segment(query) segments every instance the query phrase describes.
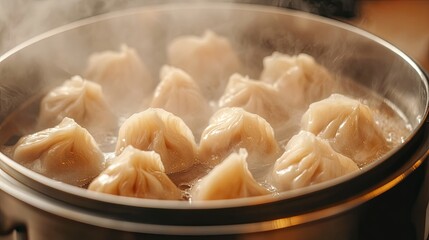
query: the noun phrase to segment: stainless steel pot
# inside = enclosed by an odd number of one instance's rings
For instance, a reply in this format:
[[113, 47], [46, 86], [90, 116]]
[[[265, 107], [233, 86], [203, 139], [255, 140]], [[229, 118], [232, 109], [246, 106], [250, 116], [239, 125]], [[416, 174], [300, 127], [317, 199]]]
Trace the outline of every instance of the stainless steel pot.
[[[427, 239], [429, 229], [427, 217], [429, 194], [428, 164], [429, 134], [428, 111], [428, 79], [421, 69], [406, 55], [388, 43], [368, 33], [345, 24], [300, 12], [275, 8], [240, 4], [170, 4], [123, 11], [80, 21], [49, 32], [25, 42], [0, 57], [0, 141], [11, 137], [10, 133], [19, 132], [24, 123], [7, 120], [20, 109], [37, 112], [37, 99], [44, 90], [75, 74], [81, 73], [90, 54], [97, 51], [117, 49], [121, 42], [136, 47], [141, 55], [150, 59], [150, 67], [156, 71], [165, 61], [165, 55], [158, 52], [172, 39], [179, 35], [192, 33], [199, 34], [208, 27], [230, 38], [249, 69], [261, 70], [261, 58], [276, 50], [291, 54], [303, 52], [310, 54], [332, 71], [369, 87], [396, 105], [410, 121], [412, 132], [403, 144], [389, 153], [381, 160], [364, 168], [360, 172], [307, 188], [283, 193], [277, 199], [268, 196], [222, 201], [214, 201], [192, 204], [185, 202], [132, 199], [113, 196], [99, 196], [87, 191], [50, 180], [27, 169], [0, 153], [0, 239], [199, 239]], [[33, 121], [32, 115], [25, 110], [26, 114], [23, 121]]]

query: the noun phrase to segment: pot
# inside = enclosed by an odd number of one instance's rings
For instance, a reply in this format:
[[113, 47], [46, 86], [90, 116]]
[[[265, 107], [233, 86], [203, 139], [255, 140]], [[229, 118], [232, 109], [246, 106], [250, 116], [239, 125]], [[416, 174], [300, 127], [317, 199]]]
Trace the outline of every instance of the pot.
[[136, 199], [106, 195], [101, 197], [89, 191], [54, 181], [25, 168], [0, 153], [0, 239], [11, 239], [220, 239], [427, 239], [429, 230], [427, 215], [429, 197], [428, 160], [429, 139], [428, 106], [428, 78], [416, 63], [395, 47], [375, 36], [346, 24], [305, 13], [271, 7], [224, 3], [196, 4], [170, 4], [132, 9], [99, 16], [73, 23], [38, 36], [16, 47], [0, 57], [0, 102], [1, 142], [7, 145], [6, 139], [13, 139], [13, 133], [24, 131], [25, 122], [34, 122], [41, 93], [84, 69], [88, 56], [94, 52], [115, 49], [122, 43], [135, 47], [142, 56], [150, 56], [150, 69], [158, 69], [165, 61], [165, 55], [158, 53], [175, 37], [186, 34], [198, 34], [209, 28], [232, 40], [233, 45], [240, 46], [240, 54], [245, 64], [257, 74], [261, 68], [261, 59], [275, 50], [291, 54], [308, 53], [331, 71], [368, 87], [393, 103], [409, 121], [412, 131], [403, 143], [378, 161], [365, 167], [359, 172], [306, 188], [282, 193], [277, 197], [266, 196], [191, 204], [187, 202]]

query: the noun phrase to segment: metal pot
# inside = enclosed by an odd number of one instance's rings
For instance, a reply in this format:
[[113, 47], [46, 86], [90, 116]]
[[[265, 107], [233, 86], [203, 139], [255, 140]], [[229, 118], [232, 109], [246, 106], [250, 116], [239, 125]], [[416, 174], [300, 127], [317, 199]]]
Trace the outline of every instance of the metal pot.
[[[27, 41], [0, 57], [0, 141], [11, 137], [10, 133], [20, 131], [24, 123], [7, 121], [10, 117], [21, 109], [37, 110], [37, 99], [44, 90], [55, 85], [74, 74], [81, 73], [88, 55], [96, 51], [116, 49], [121, 42], [136, 47], [142, 56], [150, 56], [150, 67], [157, 70], [165, 61], [165, 56], [159, 53], [173, 37], [185, 34], [198, 34], [208, 27], [231, 39], [234, 45], [239, 46], [241, 57], [250, 69], [261, 70], [261, 58], [276, 50], [292, 54], [303, 52], [310, 54], [332, 71], [357, 82], [375, 91], [396, 105], [409, 120], [413, 130], [402, 145], [391, 151], [383, 159], [365, 167], [358, 173], [306, 188], [283, 193], [277, 198], [267, 196], [192, 204], [186, 202], [133, 199], [114, 196], [99, 196], [86, 190], [53, 181], [29, 170], [0, 153], [0, 239], [198, 239], [427, 239], [429, 229], [426, 215], [429, 197], [428, 161], [429, 137], [428, 108], [428, 79], [421, 69], [406, 55], [388, 43], [368, 33], [343, 23], [304, 13], [270, 7], [222, 3], [206, 4], [171, 4], [128, 10], [96, 17], [70, 24]], [[33, 121], [32, 114], [22, 116], [23, 121]]]

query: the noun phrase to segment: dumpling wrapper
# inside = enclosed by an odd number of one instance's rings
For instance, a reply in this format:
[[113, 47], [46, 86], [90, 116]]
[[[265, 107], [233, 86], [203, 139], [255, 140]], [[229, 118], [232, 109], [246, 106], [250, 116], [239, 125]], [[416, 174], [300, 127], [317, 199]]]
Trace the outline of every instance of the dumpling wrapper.
[[170, 43], [167, 49], [169, 64], [182, 69], [193, 77], [200, 87], [204, 94], [210, 99], [217, 99], [222, 93], [230, 75], [240, 71], [241, 65], [239, 58], [228, 39], [218, 35], [212, 31], [206, 30], [202, 36], [182, 36], [175, 39]]
[[244, 77], [238, 74], [234, 74], [230, 78], [224, 93], [219, 100], [219, 107], [238, 107], [242, 108], [248, 112], [256, 114], [268, 121], [278, 135], [283, 135], [291, 126], [290, 121], [291, 110], [287, 104], [283, 100], [283, 93], [277, 91], [274, 87], [267, 83], [250, 79], [248, 77]]
[[134, 114], [125, 121], [119, 130], [118, 141], [116, 147], [116, 155], [118, 155], [129, 145], [141, 150], [147, 151], [152, 150], [156, 152], [160, 155], [167, 174], [178, 172], [188, 169], [197, 162], [197, 146], [192, 132], [182, 119], [162, 109], [156, 108], [150, 108], [142, 112]]
[[115, 195], [150, 199], [177, 200], [181, 199], [181, 192], [173, 182], [169, 178], [166, 174], [160, 156], [153, 151], [142, 151], [128, 145], [119, 156], [111, 160], [111, 164], [96, 178], [92, 181], [88, 188], [89, 190], [99, 192]]
[[119, 52], [111, 51], [106, 51], [92, 54], [89, 58], [85, 75], [86, 79], [94, 81], [101, 85], [108, 101], [119, 114], [135, 112], [143, 101], [145, 96], [149, 96], [154, 87], [154, 82], [148, 69], [137, 53], [136, 50], [125, 45], [122, 45]]
[[247, 167], [247, 153], [245, 149], [240, 149], [238, 153], [234, 152], [229, 155], [225, 160], [214, 168], [194, 185], [191, 190], [191, 201], [217, 200], [226, 199], [232, 199], [249, 197], [265, 195], [270, 193], [269, 191], [257, 183], [250, 172]]
[[316, 62], [312, 56], [302, 53], [295, 56], [291, 56], [277, 52], [274, 52], [273, 54], [264, 58], [263, 61], [264, 68], [261, 74], [261, 80], [265, 82], [273, 84], [282, 94], [283, 100], [293, 107], [308, 107], [309, 104], [327, 97], [335, 91], [335, 83], [334, 79], [326, 68]]
[[371, 162], [377, 159], [387, 152], [389, 148], [386, 140], [380, 128], [374, 120], [372, 111], [369, 107], [354, 99], [338, 94], [332, 94], [329, 98], [313, 103], [302, 117], [301, 123], [302, 129], [311, 132], [320, 137], [329, 140], [330, 143], [334, 150], [354, 160], [360, 166]]
[[309, 132], [304, 131], [300, 131], [297, 135], [293, 136], [285, 147], [285, 151], [281, 157], [276, 160], [272, 173], [270, 177], [273, 185], [280, 191], [284, 191], [301, 188], [330, 180], [358, 170], [359, 168], [353, 160], [334, 151], [330, 145], [326, 140], [320, 138]]
[[224, 108], [217, 111], [211, 118], [208, 126], [202, 133], [199, 149], [199, 154], [201, 161], [210, 165], [216, 165], [232, 152], [237, 151], [241, 148], [245, 148], [249, 154], [248, 163], [251, 169], [259, 168], [273, 163], [278, 156], [280, 149], [276, 141], [273, 130], [267, 121], [259, 116], [245, 111], [241, 108]]
[[193, 132], [195, 136], [199, 136], [207, 124], [212, 113], [210, 105], [201, 92], [200, 88], [198, 86], [194, 81], [191, 76], [182, 70], [171, 66], [163, 66], [160, 74], [161, 80], [156, 89], [150, 106], [154, 108], [161, 108], [176, 115], [177, 116], [183, 119]]
[[83, 79], [79, 76], [74, 76], [69, 80], [65, 81], [62, 85], [50, 91], [42, 100], [40, 104], [40, 110], [38, 118], [38, 129], [43, 129], [52, 127], [58, 124], [66, 117], [71, 118], [83, 127], [87, 128], [92, 134], [103, 132], [108, 132], [116, 129], [117, 125], [117, 119], [111, 110], [104, 96], [101, 88], [99, 84], [89, 81]]
[[21, 138], [14, 147], [12, 158], [19, 163], [32, 170], [53, 179], [73, 185], [82, 187], [86, 185], [104, 169], [104, 157], [93, 138], [88, 131], [80, 126], [73, 120], [73, 119], [66, 118], [58, 125]]

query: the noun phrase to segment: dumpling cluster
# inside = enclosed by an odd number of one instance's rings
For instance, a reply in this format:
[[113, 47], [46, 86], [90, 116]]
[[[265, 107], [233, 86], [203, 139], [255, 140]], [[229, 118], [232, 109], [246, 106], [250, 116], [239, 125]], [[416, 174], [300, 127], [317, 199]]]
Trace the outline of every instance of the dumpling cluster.
[[249, 153], [248, 161], [250, 168], [259, 167], [271, 164], [279, 154], [280, 149], [275, 139], [274, 132], [268, 122], [258, 115], [247, 112], [241, 108], [224, 108], [217, 111], [211, 118], [208, 126], [202, 134], [199, 149], [199, 156], [202, 162], [208, 163], [210, 165], [215, 165], [223, 161], [224, 158], [233, 152], [243, 148]]
[[[310, 56], [305, 54], [293, 56], [277, 52], [264, 58], [259, 81], [238, 73], [242, 67], [237, 54], [228, 39], [207, 30], [202, 36], [185, 36], [174, 39], [167, 48], [168, 65], [164, 65], [159, 72], [159, 82], [156, 86], [149, 71], [135, 50], [123, 45], [119, 52], [107, 51], [90, 55], [84, 79], [75, 76], [47, 94], [41, 102], [38, 124], [41, 131], [21, 138], [13, 149], [12, 158], [26, 167], [56, 180], [98, 192], [122, 196], [153, 199], [184, 200], [188, 193], [190, 201], [200, 201], [239, 198], [266, 195], [274, 191], [286, 191], [321, 183], [356, 171], [362, 166], [378, 158], [390, 148], [369, 107], [354, 99], [338, 94], [333, 94], [337, 89], [333, 76]], [[112, 142], [103, 136], [101, 141], [109, 141], [104, 155], [93, 137], [96, 132], [116, 130], [120, 126], [117, 136]], [[197, 174], [187, 175], [196, 169], [200, 169]], [[185, 184], [190, 189], [180, 190]]]
[[320, 137], [329, 140], [330, 143], [334, 150], [352, 159], [361, 166], [375, 160], [388, 151], [388, 144], [380, 128], [375, 121], [371, 109], [357, 100], [338, 94], [333, 94], [328, 98], [311, 104], [309, 108], [301, 118], [302, 129], [311, 132]]
[[115, 112], [122, 113], [135, 112], [140, 106], [146, 95], [147, 95], [153, 90], [154, 82], [148, 69], [145, 64], [134, 49], [130, 48], [126, 45], [122, 45], [119, 52], [107, 51], [95, 53], [89, 57], [88, 64], [85, 75], [87, 79], [97, 82], [102, 86], [107, 98], [109, 104], [113, 106]]
[[121, 154], [111, 161], [110, 165], [96, 178], [91, 183], [88, 188], [90, 190], [110, 194], [122, 196], [142, 198], [153, 199], [158, 199], [177, 200], [182, 199], [181, 192], [165, 173], [164, 167], [159, 154], [152, 151], [141, 151], [131, 146], [127, 146]]
[[335, 86], [333, 78], [326, 68], [320, 65], [311, 56], [302, 53], [296, 56], [290, 56], [279, 52], [275, 52], [270, 56], [268, 56], [263, 59], [263, 65], [264, 67], [260, 77], [262, 81], [271, 83], [280, 91], [284, 93], [283, 100], [293, 107], [306, 107], [311, 103], [322, 99], [330, 95], [334, 90]]
[[182, 69], [191, 75], [199, 85], [205, 95], [210, 99], [215, 99], [223, 92], [225, 85], [229, 76], [240, 71], [241, 64], [237, 54], [228, 39], [218, 35], [211, 31], [206, 31], [201, 37], [197, 36], [182, 36], [173, 40], [168, 47], [167, 52], [169, 63], [171, 65]]
[[191, 129], [196, 136], [199, 136], [204, 128], [207, 124], [209, 117], [212, 113], [211, 108], [207, 100], [204, 96], [199, 87], [194, 81], [191, 76], [182, 70], [171, 66], [164, 66], [161, 70], [160, 77], [161, 81], [160, 82], [155, 90], [153, 98], [150, 107], [155, 108], [161, 108], [176, 115], [184, 120], [184, 121]]
[[270, 193], [267, 189], [258, 184], [247, 167], [247, 151], [244, 149], [240, 149], [238, 153], [234, 152], [229, 155], [223, 162], [218, 165], [199, 181], [194, 185], [191, 191], [192, 201], [212, 200], [231, 199], [265, 195]]
[[19, 140], [16, 145], [13, 152], [12, 158], [23, 165], [34, 171], [56, 180], [64, 182], [73, 185], [82, 187], [86, 185], [104, 169], [104, 157], [96, 142], [86, 129], [81, 127], [72, 119], [68, 118], [64, 118], [64, 120], [58, 125], [24, 137]]
[[38, 120], [39, 129], [43, 129], [52, 127], [58, 124], [66, 117], [74, 119], [78, 124], [88, 129], [91, 133], [103, 131], [115, 130], [117, 123], [116, 117], [110, 109], [103, 94], [101, 87], [96, 83], [85, 80], [78, 76], [74, 76], [69, 80], [65, 81], [62, 85], [50, 91], [42, 100], [40, 106], [40, 110]]
[[188, 169], [197, 162], [197, 146], [193, 134], [183, 120], [173, 114], [162, 109], [150, 108], [142, 112], [134, 114], [125, 121], [119, 130], [118, 139], [116, 147], [116, 155], [120, 154], [126, 147], [130, 145], [138, 149], [147, 151], [151, 150], [156, 152], [160, 155], [167, 174], [178, 172]]
[[334, 151], [327, 140], [322, 139], [309, 132], [303, 131], [291, 138], [286, 146], [283, 155], [275, 162], [271, 177], [272, 184], [280, 191], [285, 191], [304, 187], [312, 185], [336, 178], [355, 171], [359, 169], [355, 162], [349, 158]]

